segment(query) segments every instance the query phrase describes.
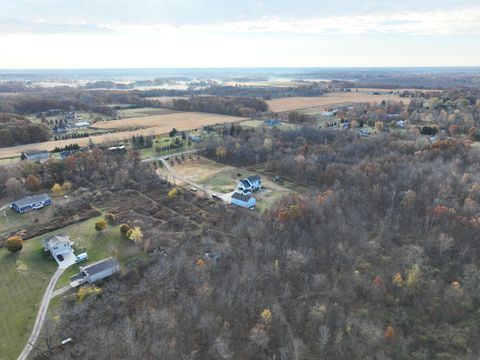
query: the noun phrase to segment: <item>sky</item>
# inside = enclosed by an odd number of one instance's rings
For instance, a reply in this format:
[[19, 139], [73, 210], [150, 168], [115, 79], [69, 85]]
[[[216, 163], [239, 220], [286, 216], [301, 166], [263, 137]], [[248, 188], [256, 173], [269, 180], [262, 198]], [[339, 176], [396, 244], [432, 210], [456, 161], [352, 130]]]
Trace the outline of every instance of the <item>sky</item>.
[[25, 0], [0, 0], [0, 69], [97, 68], [230, 67], [378, 67], [415, 66], [480, 66], [480, 0], [362, 0], [307, 0], [297, 1], [275, 0]]

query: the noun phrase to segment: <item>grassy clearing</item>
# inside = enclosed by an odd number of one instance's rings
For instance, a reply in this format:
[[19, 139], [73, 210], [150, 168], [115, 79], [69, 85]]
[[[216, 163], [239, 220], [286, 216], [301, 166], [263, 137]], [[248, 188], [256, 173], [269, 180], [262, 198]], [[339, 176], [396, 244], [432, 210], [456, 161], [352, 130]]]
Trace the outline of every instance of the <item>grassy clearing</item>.
[[158, 108], [144, 107], [146, 108], [142, 108], [124, 109], [118, 110], [117, 114], [119, 119], [127, 118], [142, 117], [146, 116], [157, 115], [170, 114], [176, 112], [176, 111], [168, 109], [162, 108]]
[[[94, 229], [94, 223], [102, 217], [96, 217], [78, 224], [72, 225], [32, 239], [25, 241], [23, 250], [18, 255], [13, 255], [4, 249], [0, 249], [0, 297], [1, 301], [0, 312], [0, 359], [15, 359], [25, 344], [35, 320], [39, 305], [45, 289], [57, 266], [53, 258], [44, 254], [41, 240], [45, 237], [60, 233], [68, 233], [78, 246], [87, 248], [89, 260], [81, 264], [85, 265], [95, 262], [109, 256], [114, 256], [119, 259], [123, 267], [136, 260], [141, 260], [146, 256], [130, 241], [121, 236], [117, 226], [109, 226], [102, 233], [97, 233]], [[57, 288], [67, 285], [69, 281], [68, 277], [78, 272], [78, 265], [74, 265], [66, 271], [57, 284]]]

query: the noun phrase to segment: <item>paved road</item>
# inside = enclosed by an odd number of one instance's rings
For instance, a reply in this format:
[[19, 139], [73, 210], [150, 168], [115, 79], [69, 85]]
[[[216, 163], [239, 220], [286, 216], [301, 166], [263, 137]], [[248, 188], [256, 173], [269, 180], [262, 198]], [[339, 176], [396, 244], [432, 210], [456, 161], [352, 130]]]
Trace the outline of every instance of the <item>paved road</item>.
[[50, 281], [44, 294], [37, 316], [32, 332], [28, 340], [26, 345], [17, 359], [18, 360], [25, 360], [28, 356], [34, 347], [37, 340], [39, 336], [47, 313], [49, 304], [53, 294], [55, 286], [58, 280], [65, 270], [66, 269], [57, 269]]

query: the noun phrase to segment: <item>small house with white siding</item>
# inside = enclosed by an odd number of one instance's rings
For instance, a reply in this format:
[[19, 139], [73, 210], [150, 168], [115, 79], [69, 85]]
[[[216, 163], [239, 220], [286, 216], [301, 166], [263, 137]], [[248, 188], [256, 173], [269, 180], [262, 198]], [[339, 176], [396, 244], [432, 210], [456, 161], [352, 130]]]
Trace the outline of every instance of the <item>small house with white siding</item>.
[[231, 203], [245, 208], [252, 208], [254, 207], [256, 203], [256, 199], [250, 195], [245, 194], [237, 192], [234, 192], [231, 197]]
[[64, 255], [72, 252], [73, 241], [71, 241], [68, 235], [64, 234], [58, 234], [51, 237], [42, 240], [43, 245], [45, 252], [50, 251], [51, 255], [55, 257], [59, 254]]

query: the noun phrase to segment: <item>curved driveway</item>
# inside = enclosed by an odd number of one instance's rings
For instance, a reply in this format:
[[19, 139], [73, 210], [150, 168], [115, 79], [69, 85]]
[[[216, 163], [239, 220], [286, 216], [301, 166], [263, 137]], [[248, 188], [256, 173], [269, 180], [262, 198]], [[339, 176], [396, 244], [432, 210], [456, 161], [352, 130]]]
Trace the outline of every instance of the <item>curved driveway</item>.
[[34, 347], [37, 340], [40, 334], [48, 309], [49, 303], [52, 297], [53, 292], [56, 284], [58, 280], [65, 270], [58, 268], [52, 277], [48, 285], [43, 297], [32, 332], [24, 348], [19, 356], [16, 360], [25, 360], [28, 356]]

